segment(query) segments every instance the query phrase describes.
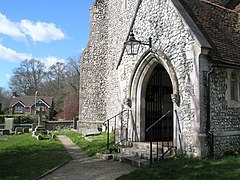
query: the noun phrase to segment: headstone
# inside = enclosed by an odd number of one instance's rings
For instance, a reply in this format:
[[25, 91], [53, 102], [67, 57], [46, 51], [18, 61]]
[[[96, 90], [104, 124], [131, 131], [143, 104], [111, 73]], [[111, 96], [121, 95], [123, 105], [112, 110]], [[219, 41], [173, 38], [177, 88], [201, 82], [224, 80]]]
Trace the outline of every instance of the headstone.
[[13, 130], [14, 124], [14, 118], [5, 118], [5, 124], [4, 129], [11, 130]]
[[82, 133], [84, 137], [89, 136], [93, 136], [100, 135], [100, 132], [96, 129], [86, 129], [82, 130], [81, 134]]
[[83, 134], [83, 132], [87, 130], [87, 128], [80, 128], [78, 129], [79, 133]]
[[42, 123], [42, 108], [40, 108], [40, 113], [38, 119], [38, 124], [34, 130], [33, 132], [32, 130], [32, 136], [33, 136], [37, 137], [38, 140], [42, 140], [44, 138], [39, 134], [44, 133], [46, 132], [46, 128], [45, 127]]
[[16, 127], [15, 130], [15, 134], [17, 134], [22, 133], [23, 129], [22, 127]]
[[22, 130], [23, 133], [29, 133], [29, 128], [28, 127], [24, 127]]

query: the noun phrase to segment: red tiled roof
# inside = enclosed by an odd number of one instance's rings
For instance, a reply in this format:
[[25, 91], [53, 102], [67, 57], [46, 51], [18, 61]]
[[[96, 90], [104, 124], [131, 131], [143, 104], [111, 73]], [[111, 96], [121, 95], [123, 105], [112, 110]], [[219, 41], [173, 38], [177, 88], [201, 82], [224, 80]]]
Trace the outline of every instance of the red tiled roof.
[[[237, 29], [237, 26], [240, 26], [240, 15], [235, 11], [219, 5], [213, 3], [209, 1], [203, 0], [180, 0], [187, 11], [209, 42], [211, 44], [212, 48], [209, 53], [213, 61], [219, 63], [225, 63], [240, 66], [240, 33]], [[237, 0], [233, 0], [236, 2]]]

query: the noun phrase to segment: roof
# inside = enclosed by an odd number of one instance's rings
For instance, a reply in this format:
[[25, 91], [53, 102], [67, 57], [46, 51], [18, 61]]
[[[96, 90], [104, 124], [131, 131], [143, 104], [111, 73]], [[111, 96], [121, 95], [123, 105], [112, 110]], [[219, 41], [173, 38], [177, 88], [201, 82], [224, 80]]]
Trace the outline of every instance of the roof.
[[202, 32], [212, 47], [209, 52], [209, 54], [214, 63], [220, 63], [229, 64], [233, 65], [240, 66], [240, 15], [238, 12], [239, 8], [240, 0], [232, 0], [224, 7], [206, 0], [180, 0], [186, 10], [195, 22], [198, 27]]
[[[20, 103], [25, 105], [26, 107], [30, 107], [34, 105], [35, 103], [35, 96], [22, 96], [20, 97], [16, 97], [11, 99], [10, 106], [11, 107], [15, 105], [16, 103], [20, 102]], [[37, 101], [42, 100], [51, 107], [53, 102], [53, 97], [39, 96], [36, 97], [36, 102], [39, 102]]]

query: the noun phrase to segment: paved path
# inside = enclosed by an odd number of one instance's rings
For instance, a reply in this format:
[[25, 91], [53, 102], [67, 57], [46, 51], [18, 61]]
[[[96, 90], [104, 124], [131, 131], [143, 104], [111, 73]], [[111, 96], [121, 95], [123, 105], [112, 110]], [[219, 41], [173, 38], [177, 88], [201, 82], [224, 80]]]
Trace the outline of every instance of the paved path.
[[58, 169], [40, 179], [43, 180], [84, 180], [113, 180], [122, 175], [127, 174], [131, 172], [137, 168], [131, 166], [127, 164], [122, 163], [118, 161], [108, 160], [93, 159], [93, 158], [87, 156], [84, 152], [80, 150], [80, 148], [73, 143], [68, 137], [64, 136], [58, 136], [59, 140], [62, 141], [62, 142], [67, 150], [71, 155], [73, 159], [73, 160]]

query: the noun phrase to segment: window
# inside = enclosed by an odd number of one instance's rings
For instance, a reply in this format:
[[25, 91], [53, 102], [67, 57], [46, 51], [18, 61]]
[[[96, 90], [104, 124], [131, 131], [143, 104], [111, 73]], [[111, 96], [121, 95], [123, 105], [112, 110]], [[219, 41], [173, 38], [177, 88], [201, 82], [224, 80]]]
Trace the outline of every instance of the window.
[[45, 111], [44, 105], [37, 105], [36, 110], [40, 112], [40, 109], [42, 109], [42, 111]]
[[238, 100], [238, 96], [239, 86], [237, 74], [234, 70], [231, 74], [231, 79], [230, 77], [231, 85], [230, 83], [231, 94], [230, 92], [231, 100], [239, 101]]
[[228, 107], [234, 108], [239, 107], [240, 107], [240, 71], [231, 69], [227, 69], [227, 76], [226, 80], [227, 88], [225, 96], [225, 100], [227, 101]]
[[20, 105], [16, 106], [15, 105], [14, 112], [15, 113], [23, 113], [23, 106], [18, 106]]

